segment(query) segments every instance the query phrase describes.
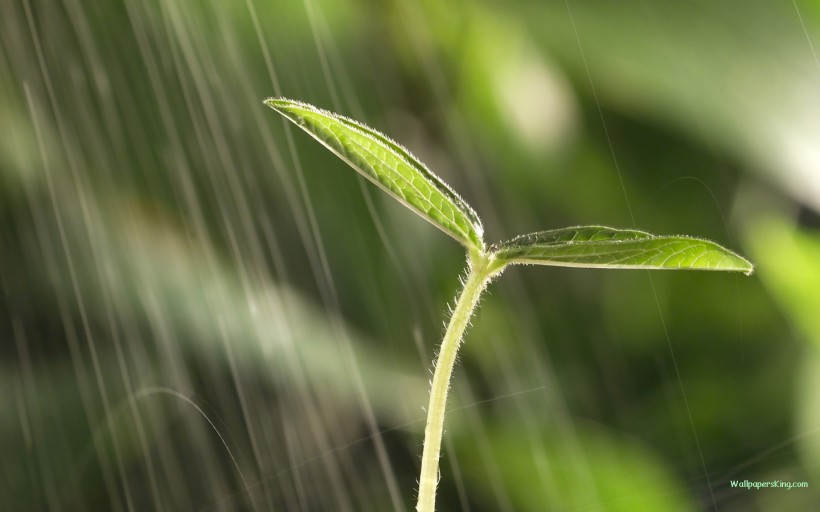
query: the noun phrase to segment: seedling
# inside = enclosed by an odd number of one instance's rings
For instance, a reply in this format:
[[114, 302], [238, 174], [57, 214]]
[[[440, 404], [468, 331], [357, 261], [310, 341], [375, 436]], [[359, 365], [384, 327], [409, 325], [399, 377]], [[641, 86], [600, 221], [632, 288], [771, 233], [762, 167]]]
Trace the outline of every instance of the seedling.
[[618, 229], [601, 226], [579, 226], [525, 234], [507, 241], [485, 246], [481, 222], [474, 210], [437, 176], [407, 150], [384, 135], [360, 123], [302, 102], [271, 98], [264, 103], [305, 131], [370, 181], [467, 248], [467, 275], [446, 329], [435, 366], [427, 413], [417, 507], [417, 512], [433, 512], [439, 471], [440, 450], [448, 388], [459, 345], [482, 292], [509, 264], [530, 264], [593, 268], [637, 269], [688, 269], [742, 272], [750, 276], [754, 266], [742, 257], [711, 241], [685, 236], [659, 236], [632, 229]]

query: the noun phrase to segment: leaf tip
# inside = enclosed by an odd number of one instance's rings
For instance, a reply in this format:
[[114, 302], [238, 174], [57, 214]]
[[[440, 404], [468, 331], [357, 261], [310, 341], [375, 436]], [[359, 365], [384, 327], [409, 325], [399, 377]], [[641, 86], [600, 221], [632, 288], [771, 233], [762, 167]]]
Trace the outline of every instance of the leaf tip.
[[718, 267], [717, 270], [737, 271], [742, 273], [746, 276], [750, 276], [754, 273], [755, 269], [754, 265], [750, 261], [736, 253], [733, 252], [726, 249], [723, 249], [727, 254], [730, 259], [730, 264], [726, 267], [722, 268]]
[[286, 108], [295, 104], [296, 101], [281, 97], [278, 98], [274, 97], [269, 97], [263, 101], [263, 104], [277, 111], [281, 109]]

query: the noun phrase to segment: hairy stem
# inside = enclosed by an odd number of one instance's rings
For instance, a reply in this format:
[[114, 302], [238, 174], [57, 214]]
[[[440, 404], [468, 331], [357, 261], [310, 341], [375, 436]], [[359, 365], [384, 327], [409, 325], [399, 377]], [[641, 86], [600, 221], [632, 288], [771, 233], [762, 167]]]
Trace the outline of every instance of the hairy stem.
[[473, 258], [472, 265], [454, 309], [446, 330], [435, 366], [427, 414], [417, 508], [417, 512], [434, 512], [439, 470], [439, 461], [447, 396], [452, 372], [461, 340], [482, 292], [494, 273], [492, 257], [481, 254]]

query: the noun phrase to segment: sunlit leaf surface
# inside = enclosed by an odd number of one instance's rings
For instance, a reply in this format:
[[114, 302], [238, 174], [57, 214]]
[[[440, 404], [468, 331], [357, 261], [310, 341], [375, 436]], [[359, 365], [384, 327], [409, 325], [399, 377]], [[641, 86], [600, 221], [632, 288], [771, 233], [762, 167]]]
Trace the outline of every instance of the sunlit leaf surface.
[[265, 103], [304, 130], [359, 172], [427, 220], [469, 248], [482, 248], [482, 225], [475, 212], [454, 191], [407, 150], [384, 135], [355, 121], [301, 102], [284, 99], [268, 99]]
[[750, 275], [753, 270], [752, 264], [740, 256], [710, 241], [684, 236], [657, 236], [642, 231], [617, 229], [599, 226], [565, 228], [523, 235], [498, 245], [495, 249], [496, 258], [511, 263], [536, 264], [558, 266], [639, 269], [689, 269], [743, 272]]

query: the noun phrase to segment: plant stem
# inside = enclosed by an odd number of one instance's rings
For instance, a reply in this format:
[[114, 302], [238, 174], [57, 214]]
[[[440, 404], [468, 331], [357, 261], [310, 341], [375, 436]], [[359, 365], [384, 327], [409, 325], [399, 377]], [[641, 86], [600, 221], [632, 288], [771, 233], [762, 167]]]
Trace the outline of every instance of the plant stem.
[[446, 330], [435, 366], [427, 414], [417, 508], [417, 512], [434, 512], [435, 506], [436, 490], [439, 474], [439, 461], [447, 396], [452, 372], [461, 340], [482, 292], [496, 271], [493, 267], [492, 257], [479, 253], [472, 260], [472, 264]]

